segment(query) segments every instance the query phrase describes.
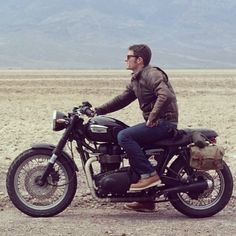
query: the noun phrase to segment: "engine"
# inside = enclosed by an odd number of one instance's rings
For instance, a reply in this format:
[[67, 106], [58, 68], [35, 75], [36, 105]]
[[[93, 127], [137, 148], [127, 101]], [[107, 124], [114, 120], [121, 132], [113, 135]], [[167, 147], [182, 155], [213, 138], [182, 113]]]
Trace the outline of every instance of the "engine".
[[116, 196], [120, 194], [125, 193], [129, 188], [130, 184], [130, 180], [128, 168], [121, 168], [120, 170], [120, 166], [122, 161], [122, 156], [124, 153], [120, 146], [117, 144], [103, 143], [98, 146], [98, 150], [100, 154], [98, 158], [98, 160], [100, 164], [101, 169], [99, 174], [95, 176], [95, 181], [97, 188], [98, 186], [98, 190], [97, 194], [102, 197], [108, 196], [106, 195], [108, 194], [115, 194]]
[[121, 155], [123, 152], [121, 149], [121, 147], [119, 145], [115, 144], [104, 143], [99, 145], [98, 149], [101, 154], [99, 157], [98, 161], [100, 162], [101, 169], [101, 173], [103, 173], [114, 170], [119, 168], [122, 161]]
[[[101, 154], [99, 157], [99, 160], [101, 168], [101, 172], [95, 176], [95, 181], [97, 188], [98, 186], [97, 194], [102, 197], [106, 197], [108, 194], [112, 194], [114, 196], [121, 196], [127, 192], [130, 186], [130, 184], [138, 181], [139, 177], [132, 169], [128, 167], [124, 167], [120, 168], [120, 165], [122, 161], [122, 155], [124, 154], [120, 146], [115, 144], [111, 144], [105, 143], [107, 144], [100, 144], [98, 149]], [[160, 149], [151, 149], [145, 150], [145, 154], [152, 165], [153, 165], [158, 171], [159, 167], [158, 163], [163, 161], [164, 150], [159, 148]]]

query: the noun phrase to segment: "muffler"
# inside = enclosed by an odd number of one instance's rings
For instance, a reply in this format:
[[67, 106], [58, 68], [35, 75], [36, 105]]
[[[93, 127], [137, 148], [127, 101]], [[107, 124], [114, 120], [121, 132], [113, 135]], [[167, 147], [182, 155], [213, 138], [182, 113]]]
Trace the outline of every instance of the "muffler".
[[212, 187], [212, 181], [208, 180], [207, 181], [203, 181], [195, 183], [183, 185], [169, 188], [165, 189], [161, 191], [161, 194], [167, 195], [167, 194], [183, 192], [190, 192], [190, 191], [194, 192], [198, 192], [203, 191], [211, 187]]

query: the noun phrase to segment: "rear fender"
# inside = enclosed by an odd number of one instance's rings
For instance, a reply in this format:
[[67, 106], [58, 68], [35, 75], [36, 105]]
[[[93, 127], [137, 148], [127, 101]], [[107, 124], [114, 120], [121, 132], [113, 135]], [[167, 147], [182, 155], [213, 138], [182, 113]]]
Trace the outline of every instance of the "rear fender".
[[[43, 143], [37, 143], [39, 144], [35, 144], [31, 145], [31, 148], [34, 149], [45, 149], [53, 151], [54, 150], [56, 146], [51, 144]], [[72, 158], [71, 158], [69, 154], [64, 151], [62, 151], [61, 157], [66, 159], [72, 168], [76, 170], [77, 172], [78, 170], [78, 168], [76, 164]]]

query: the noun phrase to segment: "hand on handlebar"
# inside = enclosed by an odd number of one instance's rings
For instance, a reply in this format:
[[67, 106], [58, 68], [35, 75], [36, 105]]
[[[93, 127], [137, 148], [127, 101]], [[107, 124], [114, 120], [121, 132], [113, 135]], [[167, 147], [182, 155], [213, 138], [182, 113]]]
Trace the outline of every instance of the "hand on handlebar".
[[95, 114], [95, 113], [91, 108], [84, 106], [86, 107], [81, 107], [78, 109], [80, 113], [89, 117], [93, 117]]
[[96, 114], [97, 113], [90, 108], [89, 107], [85, 107], [84, 111], [85, 109], [85, 113], [83, 114], [85, 114], [89, 117], [94, 117]]
[[95, 108], [95, 111], [91, 109], [92, 105], [89, 102], [85, 101], [87, 102], [82, 102], [82, 105], [78, 106], [80, 107], [76, 107], [75, 106], [74, 111], [80, 112], [78, 113], [85, 115], [89, 117], [95, 117], [93, 116], [97, 115], [96, 110]]

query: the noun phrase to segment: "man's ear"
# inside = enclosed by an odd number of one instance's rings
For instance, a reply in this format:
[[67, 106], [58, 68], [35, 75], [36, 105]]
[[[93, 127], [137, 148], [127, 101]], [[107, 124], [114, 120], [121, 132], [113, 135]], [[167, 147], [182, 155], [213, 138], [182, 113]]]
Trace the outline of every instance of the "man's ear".
[[137, 60], [137, 62], [141, 64], [141, 63], [145, 63], [144, 62], [142, 57], [138, 57]]

